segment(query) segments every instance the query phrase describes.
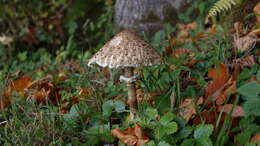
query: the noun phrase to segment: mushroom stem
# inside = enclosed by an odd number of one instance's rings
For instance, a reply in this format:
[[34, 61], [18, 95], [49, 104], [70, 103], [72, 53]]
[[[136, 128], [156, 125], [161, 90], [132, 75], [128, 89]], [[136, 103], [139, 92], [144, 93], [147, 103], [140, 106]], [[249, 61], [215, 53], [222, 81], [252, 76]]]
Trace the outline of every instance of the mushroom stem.
[[[136, 93], [135, 84], [132, 82], [127, 82], [128, 92], [128, 99], [127, 104], [128, 102], [131, 111], [135, 111], [136, 109], [136, 103], [137, 105], [136, 100], [137, 102], [136, 97]], [[124, 71], [125, 71], [125, 76], [129, 78], [133, 77], [133, 73], [134, 75], [133, 70], [135, 70], [131, 67], [126, 67]]]

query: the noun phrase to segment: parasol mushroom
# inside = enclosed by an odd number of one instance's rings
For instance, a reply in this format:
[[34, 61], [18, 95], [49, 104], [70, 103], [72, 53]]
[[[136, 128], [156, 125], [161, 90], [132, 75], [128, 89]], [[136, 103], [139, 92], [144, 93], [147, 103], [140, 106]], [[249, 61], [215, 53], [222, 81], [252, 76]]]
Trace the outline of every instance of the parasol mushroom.
[[120, 76], [120, 80], [123, 80], [127, 82], [128, 92], [128, 100], [127, 102], [129, 106], [131, 114], [136, 110], [136, 91], [134, 82], [135, 80], [134, 72], [133, 71], [135, 67], [160, 65], [163, 64], [163, 60], [159, 53], [147, 42], [137, 35], [134, 31], [128, 30], [124, 30], [116, 35], [101, 48], [89, 61], [88, 65], [97, 64], [102, 67], [117, 68], [124, 68], [124, 76]]

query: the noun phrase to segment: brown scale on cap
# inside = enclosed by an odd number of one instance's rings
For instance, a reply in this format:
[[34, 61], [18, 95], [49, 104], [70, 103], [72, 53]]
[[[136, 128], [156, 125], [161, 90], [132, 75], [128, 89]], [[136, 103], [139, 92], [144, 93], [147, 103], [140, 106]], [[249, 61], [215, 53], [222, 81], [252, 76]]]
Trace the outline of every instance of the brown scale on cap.
[[129, 67], [148, 66], [159, 65], [163, 64], [163, 61], [159, 53], [148, 43], [142, 39], [135, 32], [128, 30], [126, 30], [119, 33], [102, 47], [99, 52], [96, 53], [89, 61], [88, 65], [95, 63], [103, 67], [115, 68], [122, 67]]

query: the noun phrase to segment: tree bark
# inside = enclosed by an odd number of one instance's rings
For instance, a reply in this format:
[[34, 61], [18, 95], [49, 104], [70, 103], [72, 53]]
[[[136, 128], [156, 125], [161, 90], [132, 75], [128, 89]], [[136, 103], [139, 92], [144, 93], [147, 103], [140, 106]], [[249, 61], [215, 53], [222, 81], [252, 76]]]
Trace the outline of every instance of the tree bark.
[[177, 15], [177, 14], [182, 7], [183, 6], [190, 0], [117, 0], [115, 6], [115, 22], [119, 27], [121, 29], [134, 29], [138, 31], [151, 32], [155, 32], [161, 29], [162, 29], [164, 23], [168, 22], [169, 23], [174, 23], [176, 19]]

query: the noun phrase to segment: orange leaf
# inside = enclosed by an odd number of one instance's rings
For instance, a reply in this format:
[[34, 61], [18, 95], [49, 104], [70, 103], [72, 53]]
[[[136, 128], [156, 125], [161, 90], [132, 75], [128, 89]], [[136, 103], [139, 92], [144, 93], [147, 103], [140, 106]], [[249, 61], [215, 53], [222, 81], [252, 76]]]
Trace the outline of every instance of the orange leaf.
[[244, 115], [244, 111], [242, 107], [237, 105], [238, 106], [236, 106], [233, 108], [233, 104], [228, 104], [221, 106], [221, 105], [217, 107], [217, 111], [220, 112], [224, 111], [223, 112], [228, 114], [232, 111], [232, 107], [233, 109], [233, 111], [231, 116], [234, 117], [243, 117]]
[[134, 128], [130, 128], [132, 127], [125, 129], [123, 132], [124, 134], [129, 135], [135, 135], [135, 133]]
[[224, 78], [222, 77], [227, 78], [229, 76], [229, 72], [228, 69], [225, 64], [221, 64], [219, 65], [215, 68], [209, 68], [208, 71], [208, 77], [213, 79]]
[[141, 126], [137, 125], [134, 127], [134, 130], [135, 134], [138, 139], [137, 146], [141, 146], [150, 141], [149, 140], [149, 139], [145, 134]]
[[9, 90], [12, 92], [13, 91], [20, 92], [27, 88], [28, 88], [32, 81], [32, 78], [28, 76], [23, 77], [21, 78], [10, 82], [9, 86]]
[[147, 137], [144, 132], [142, 128], [142, 127], [137, 124], [136, 125], [134, 128], [135, 135], [136, 135], [138, 139], [147, 139]]
[[256, 143], [260, 142], [260, 133], [258, 134], [257, 134], [253, 137], [251, 138], [250, 142], [255, 143]]
[[217, 100], [216, 102], [218, 105], [223, 104], [226, 100], [226, 98], [235, 92], [234, 90], [236, 89], [235, 82], [232, 78], [229, 78], [230, 74], [229, 76], [228, 68], [223, 64], [221, 64], [216, 68], [210, 68], [208, 71], [208, 77], [213, 78], [213, 82], [212, 80], [205, 88], [205, 96], [206, 100], [209, 100], [213, 101]]
[[138, 144], [137, 143], [137, 137], [132, 135], [127, 135], [123, 133], [124, 132], [118, 129], [114, 129], [111, 131], [111, 135], [115, 137], [116, 137], [125, 144], [132, 145]]

